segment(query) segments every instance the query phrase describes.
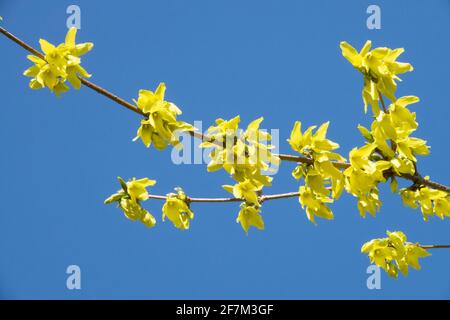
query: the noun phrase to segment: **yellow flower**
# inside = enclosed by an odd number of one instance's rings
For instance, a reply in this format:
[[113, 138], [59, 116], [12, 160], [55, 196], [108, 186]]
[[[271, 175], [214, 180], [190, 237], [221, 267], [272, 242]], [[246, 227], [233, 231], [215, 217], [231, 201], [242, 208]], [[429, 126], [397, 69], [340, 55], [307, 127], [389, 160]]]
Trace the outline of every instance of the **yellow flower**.
[[417, 259], [431, 255], [418, 244], [407, 242], [407, 237], [402, 231], [391, 232], [387, 232], [388, 238], [374, 239], [364, 244], [361, 249], [362, 253], [368, 254], [370, 262], [384, 269], [390, 277], [398, 278], [398, 271], [399, 271], [406, 276], [408, 275], [408, 267], [410, 266], [416, 269], [420, 269], [420, 265]]
[[373, 263], [378, 266], [386, 270], [387, 266], [387, 263], [394, 259], [395, 255], [395, 249], [388, 246], [388, 241], [385, 239], [376, 239], [364, 244], [361, 250], [362, 253], [367, 253], [369, 257], [371, 263]]
[[441, 219], [443, 219], [446, 217], [450, 217], [450, 196], [446, 192], [438, 190], [423, 186], [422, 187], [413, 190], [406, 188], [400, 189], [400, 194], [404, 205], [408, 206], [412, 208], [418, 208], [420, 204], [420, 206], [424, 221], [428, 221], [430, 216], [435, 215]]
[[374, 218], [376, 214], [376, 213], [380, 208], [382, 203], [379, 199], [378, 193], [378, 189], [377, 188], [373, 188], [370, 192], [363, 194], [358, 195], [358, 201], [357, 205], [359, 212], [362, 217], [366, 217], [366, 212], [370, 213]]
[[420, 258], [426, 257], [431, 255], [424, 249], [415, 244], [408, 244], [406, 247], [407, 257], [407, 261], [408, 265], [418, 270], [422, 269], [419, 263], [418, 260]]
[[237, 198], [245, 200], [247, 203], [257, 205], [259, 204], [257, 192], [261, 190], [261, 187], [255, 186], [251, 181], [247, 180], [244, 181], [239, 183], [238, 183], [233, 186], [228, 185], [224, 185], [223, 188], [227, 191], [231, 193]]
[[260, 211], [259, 207], [253, 206], [246, 203], [242, 203], [240, 206], [240, 210], [237, 218], [236, 221], [241, 224], [242, 227], [247, 234], [250, 227], [253, 226], [261, 230], [265, 229], [264, 228], [264, 222], [261, 215], [260, 216]]
[[[260, 191], [262, 187], [271, 185], [272, 178], [266, 174], [275, 171], [275, 167], [279, 165], [280, 159], [270, 151], [275, 147], [270, 145], [271, 135], [260, 129], [260, 125], [264, 118], [261, 117], [251, 122], [245, 131], [239, 128], [240, 118], [241, 117], [237, 116], [229, 120], [217, 119], [216, 126], [211, 126], [208, 130], [207, 135], [211, 141], [205, 141], [201, 143], [200, 147], [205, 148], [213, 148], [209, 155], [211, 159], [208, 165], [208, 171], [210, 172], [218, 170], [222, 168], [235, 180], [239, 183], [243, 183], [243, 187], [247, 186], [256, 189], [253, 191]], [[256, 195], [249, 194], [247, 198], [254, 203]], [[228, 187], [228, 191], [232, 193], [232, 187]], [[236, 188], [235, 193], [240, 191]]]
[[163, 205], [162, 212], [163, 212], [162, 219], [164, 222], [166, 217], [171, 221], [176, 228], [180, 229], [185, 230], [189, 229], [190, 225], [190, 220], [194, 219], [194, 213], [191, 211], [187, 202], [187, 198], [181, 188], [177, 188], [177, 194], [168, 194], [165, 204]]
[[150, 228], [154, 227], [156, 224], [156, 218], [155, 220], [154, 216], [147, 212], [141, 220], [142, 223], [146, 226]]
[[361, 216], [365, 217], [367, 212], [374, 216], [381, 206], [381, 202], [378, 196], [378, 183], [386, 181], [385, 172], [390, 169], [393, 165], [391, 162], [384, 160], [380, 160], [376, 161], [376, 156], [380, 156], [376, 150], [377, 145], [374, 143], [370, 143], [358, 149], [359, 148], [353, 148], [349, 155], [351, 166], [344, 171], [345, 181], [345, 189], [354, 196], [358, 198], [358, 202], [357, 206]]
[[308, 219], [315, 224], [315, 215], [327, 219], [333, 219], [333, 213], [325, 203], [330, 203], [339, 198], [344, 188], [344, 174], [335, 166], [335, 162], [345, 162], [345, 159], [339, 154], [331, 151], [340, 148], [338, 144], [326, 138], [329, 122], [324, 123], [314, 132], [316, 126], [311, 126], [302, 133], [300, 121], [296, 121], [288, 141], [292, 149], [307, 158], [311, 159], [311, 163], [303, 163], [298, 165], [292, 172], [293, 177], [298, 180], [303, 177], [305, 180], [305, 186], [301, 186], [299, 190], [300, 194], [299, 199], [301, 205], [306, 211]]
[[72, 27], [67, 33], [65, 42], [55, 47], [54, 45], [43, 39], [40, 40], [40, 46], [45, 56], [45, 60], [30, 54], [27, 58], [35, 64], [24, 72], [25, 76], [32, 77], [30, 84], [30, 89], [39, 89], [47, 87], [58, 96], [69, 89], [65, 82], [69, 81], [75, 89], [79, 89], [81, 85], [80, 77], [91, 77], [80, 65], [81, 61], [79, 57], [94, 48], [92, 43], [75, 44], [75, 40], [77, 29]]
[[358, 149], [359, 148], [354, 148], [350, 151], [349, 156], [350, 162], [353, 168], [356, 169], [363, 169], [369, 166], [369, 158], [376, 147], [376, 145], [374, 144], [366, 144], [366, 145]]
[[371, 131], [364, 134], [370, 138], [373, 145], [384, 158], [391, 161], [395, 173], [400, 174], [406, 173], [411, 174], [415, 173], [414, 162], [417, 162], [416, 155], [429, 155], [429, 148], [424, 140], [410, 136], [418, 127], [416, 120], [416, 114], [405, 107], [410, 104], [418, 102], [420, 98], [413, 96], [406, 96], [400, 98], [390, 105], [386, 112], [380, 111], [373, 122], [371, 127]]
[[434, 200], [434, 211], [437, 216], [442, 219], [445, 217], [450, 217], [450, 198], [448, 197], [442, 197]]
[[307, 218], [314, 224], [316, 224], [315, 220], [315, 216], [326, 219], [330, 220], [334, 218], [333, 213], [330, 209], [325, 203], [330, 203], [334, 201], [327, 197], [315, 193], [312, 189], [307, 186], [300, 186], [299, 191], [299, 201], [302, 207], [302, 208], [306, 210]]
[[155, 180], [151, 180], [147, 178], [144, 178], [136, 180], [136, 178], [133, 178], [133, 179], [127, 182], [127, 187], [128, 193], [130, 196], [132, 200], [139, 200], [144, 201], [148, 199], [149, 197], [148, 190], [147, 192], [146, 187], [150, 186], [154, 186], [157, 182]]
[[148, 227], [154, 227], [156, 223], [155, 218], [146, 210], [141, 206], [140, 202], [148, 199], [149, 195], [146, 187], [155, 185], [157, 181], [146, 178], [138, 179], [134, 178], [126, 183], [121, 177], [117, 177], [121, 185], [122, 189], [105, 200], [105, 204], [117, 202], [119, 207], [127, 218], [133, 220], [138, 220]]
[[74, 57], [78, 57], [82, 56], [88, 52], [93, 48], [94, 44], [90, 42], [77, 44], [76, 41], [76, 37], [77, 29], [73, 27], [72, 28], [71, 27], [66, 35], [65, 42], [65, 47], [69, 50], [70, 54]]
[[410, 160], [404, 157], [400, 156], [396, 158], [391, 160], [392, 167], [397, 174], [409, 174], [414, 175], [415, 171], [414, 163]]
[[130, 199], [122, 198], [120, 201], [119, 206], [122, 210], [127, 218], [134, 221], [138, 220], [142, 222], [146, 226], [150, 228], [156, 226], [156, 220], [153, 215], [151, 215], [146, 209], [142, 208], [140, 204]]
[[177, 116], [183, 112], [174, 104], [164, 100], [166, 87], [164, 83], [160, 83], [155, 92], [144, 90], [140, 90], [138, 100], [134, 100], [139, 109], [146, 115], [145, 119], [141, 120], [141, 125], [134, 140], [135, 141], [140, 138], [146, 147], [150, 147], [152, 142], [157, 150], [164, 150], [167, 146], [170, 143], [175, 146], [179, 145], [178, 133], [186, 131], [192, 131], [196, 129], [185, 122], [177, 120]]
[[340, 156], [329, 151], [339, 148], [338, 144], [326, 138], [327, 131], [329, 126], [329, 121], [321, 125], [313, 135], [313, 131], [317, 126], [310, 126], [303, 134], [301, 131], [301, 121], [296, 121], [289, 140], [288, 141], [294, 151], [296, 151], [304, 155], [308, 155], [312, 152], [319, 153], [325, 153], [330, 158], [338, 158], [332, 160], [345, 160]]
[[342, 55], [357, 69], [364, 75], [364, 80], [363, 97], [365, 110], [367, 113], [367, 105], [371, 104], [374, 115], [378, 115], [379, 111], [378, 103], [380, 98], [379, 93], [388, 97], [391, 101], [395, 101], [396, 81], [401, 79], [397, 75], [413, 70], [413, 67], [408, 63], [404, 63], [396, 61], [399, 56], [404, 52], [403, 48], [392, 49], [379, 47], [371, 50], [371, 41], [367, 41], [359, 53], [351, 45], [346, 42], [341, 42], [340, 46], [342, 51]]

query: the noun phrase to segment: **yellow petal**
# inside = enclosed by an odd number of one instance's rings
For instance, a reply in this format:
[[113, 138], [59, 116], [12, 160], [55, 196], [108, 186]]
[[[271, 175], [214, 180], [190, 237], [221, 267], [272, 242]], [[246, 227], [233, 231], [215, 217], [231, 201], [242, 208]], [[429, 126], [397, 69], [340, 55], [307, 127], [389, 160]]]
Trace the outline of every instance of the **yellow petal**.
[[71, 27], [68, 31], [66, 35], [65, 41], [66, 45], [70, 47], [75, 46], [75, 42], [77, 30], [77, 28], [73, 27]]

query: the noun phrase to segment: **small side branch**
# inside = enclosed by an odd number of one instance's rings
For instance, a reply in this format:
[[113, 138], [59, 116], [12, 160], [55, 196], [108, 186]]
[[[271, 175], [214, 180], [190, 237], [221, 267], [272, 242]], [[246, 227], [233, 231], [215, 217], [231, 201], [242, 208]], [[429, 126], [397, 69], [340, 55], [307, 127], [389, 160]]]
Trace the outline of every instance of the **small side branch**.
[[426, 249], [450, 249], [450, 245], [420, 245], [421, 248]]
[[[187, 197], [187, 202], [192, 203], [211, 203], [234, 202], [242, 202], [245, 200], [238, 198], [233, 197], [225, 198], [203, 198]], [[290, 193], [285, 193], [269, 195], [263, 195], [259, 197], [260, 204], [261, 202], [279, 199], [297, 197], [299, 196], [299, 192], [288, 192]], [[154, 195], [150, 194], [148, 199], [165, 200], [169, 197], [160, 195]]]

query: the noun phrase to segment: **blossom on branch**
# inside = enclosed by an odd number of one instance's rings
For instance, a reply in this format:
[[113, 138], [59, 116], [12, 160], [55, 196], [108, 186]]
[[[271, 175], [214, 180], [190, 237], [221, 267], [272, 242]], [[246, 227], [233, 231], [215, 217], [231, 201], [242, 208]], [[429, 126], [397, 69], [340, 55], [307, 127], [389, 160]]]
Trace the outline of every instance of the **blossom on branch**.
[[67, 81], [76, 89], [80, 89], [81, 85], [81, 81], [79, 77], [89, 78], [91, 76], [81, 65], [81, 61], [80, 57], [90, 51], [93, 47], [93, 43], [86, 43], [76, 44], [75, 40], [77, 29], [73, 27], [69, 29], [66, 37], [65, 42], [55, 47], [54, 45], [43, 39], [40, 39], [40, 45], [44, 55], [44, 59], [33, 54], [26, 57], [35, 64], [25, 71], [24, 75], [32, 78], [29, 85], [31, 89], [40, 89], [47, 87], [58, 96], [62, 93], [68, 91], [69, 87], [64, 83]]

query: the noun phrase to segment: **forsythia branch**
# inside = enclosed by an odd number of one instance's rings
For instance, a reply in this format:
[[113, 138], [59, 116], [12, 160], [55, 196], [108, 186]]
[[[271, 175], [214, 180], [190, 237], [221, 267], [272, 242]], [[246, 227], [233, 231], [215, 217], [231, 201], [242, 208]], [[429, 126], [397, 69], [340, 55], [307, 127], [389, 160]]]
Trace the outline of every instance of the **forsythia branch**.
[[[145, 117], [143, 111], [132, 104], [103, 88], [81, 77], [78, 77], [83, 85], [106, 97], [120, 105], [140, 115]], [[417, 184], [428, 186], [434, 189], [443, 191], [450, 194], [450, 187], [424, 178], [419, 175], [403, 174], [396, 176], [413, 182]], [[37, 50], [2, 27], [0, 27], [0, 32], [5, 36], [26, 50], [40, 58], [45, 60], [44, 55]], [[299, 163], [312, 164], [313, 160], [307, 157], [282, 154], [277, 154], [280, 160]], [[191, 131], [187, 131], [190, 135], [203, 141], [215, 143], [211, 138], [199, 132]], [[338, 162], [333, 162], [334, 166], [339, 169], [345, 169], [350, 167], [350, 163]], [[262, 198], [262, 200], [266, 200], [282, 198], [286, 198], [285, 194], [266, 196], [266, 198]], [[218, 198], [217, 201], [208, 201], [211, 202], [219, 202], [240, 201], [240, 199], [230, 200], [235, 198]], [[387, 110], [381, 94], [380, 95], [383, 110]], [[291, 196], [298, 196], [298, 192], [293, 192]], [[199, 202], [209, 202], [207, 201], [196, 201]], [[226, 201], [223, 199], [229, 199]]]
[[[412, 181], [413, 185], [400, 191], [403, 203], [414, 209], [420, 204], [425, 221], [433, 214], [439, 217], [450, 216], [449, 203], [450, 188], [420, 175], [417, 169], [415, 154], [426, 155], [430, 152], [425, 140], [409, 137], [418, 125], [413, 114], [405, 106], [419, 101], [418, 97], [408, 96], [397, 99], [395, 95], [397, 75], [414, 69], [411, 64], [395, 61], [404, 49], [377, 48], [369, 52], [372, 43], [368, 40], [359, 53], [349, 43], [341, 42], [342, 55], [364, 76], [363, 98], [366, 112], [370, 104], [375, 117], [370, 130], [358, 124], [358, 128], [367, 142], [363, 147], [353, 149], [349, 154], [350, 162], [332, 150], [339, 148], [338, 144], [326, 138], [329, 122], [324, 123], [313, 133], [317, 126], [311, 126], [302, 133], [300, 121], [296, 121], [288, 142], [300, 155], [274, 154], [270, 152], [253, 163], [246, 163], [246, 167], [226, 167], [219, 161], [225, 154], [223, 149], [229, 146], [228, 135], [228, 130], [238, 131], [239, 116], [229, 120], [217, 119], [216, 126], [211, 126], [205, 135], [191, 125], [176, 118], [182, 112], [176, 105], [164, 100], [165, 84], [161, 83], [155, 91], [141, 90], [134, 105], [105, 89], [87, 80], [91, 76], [80, 64], [80, 57], [93, 48], [93, 43], [76, 43], [76, 28], [70, 28], [64, 42], [57, 47], [43, 39], [39, 40], [43, 54], [0, 26], [0, 33], [34, 55], [26, 57], [35, 64], [25, 71], [24, 75], [31, 77], [30, 89], [39, 89], [47, 87], [58, 96], [70, 89], [64, 82], [68, 82], [76, 89], [85, 86], [143, 117], [135, 140], [140, 139], [148, 148], [153, 142], [156, 149], [163, 150], [169, 143], [176, 146], [181, 142], [172, 136], [175, 130], [181, 130], [202, 141], [201, 148], [215, 148], [210, 154], [212, 160], [208, 165], [208, 171], [215, 171], [222, 168], [232, 175], [238, 184], [222, 186], [234, 197], [222, 198], [197, 198], [187, 196], [181, 188], [175, 188], [176, 193], [161, 195], [150, 194], [146, 188], [156, 185], [156, 181], [148, 178], [132, 179], [127, 182], [118, 177], [122, 188], [105, 200], [105, 204], [116, 203], [128, 219], [138, 221], [151, 228], [156, 225], [156, 219], [151, 213], [142, 207], [141, 203], [149, 199], [163, 200], [162, 220], [169, 219], [177, 229], [187, 230], [195, 214], [190, 207], [191, 203], [241, 202], [237, 220], [247, 234], [251, 226], [264, 230], [264, 222], [260, 214], [262, 202], [279, 199], [297, 197], [309, 220], [315, 224], [315, 217], [333, 220], [333, 213], [327, 204], [339, 198], [344, 189], [358, 199], [358, 209], [364, 218], [367, 212], [375, 215], [381, 205], [378, 195], [378, 184], [390, 179], [392, 192], [397, 193], [397, 177]], [[371, 263], [383, 268], [390, 277], [397, 278], [399, 274], [408, 275], [410, 268], [420, 269], [419, 258], [430, 256], [426, 249], [449, 249], [450, 245], [423, 245], [406, 241], [407, 237], [402, 231], [387, 232], [387, 237], [370, 240], [362, 246], [361, 252], [367, 254]], [[297, 192], [263, 195], [262, 188], [271, 184], [272, 179], [260, 173], [269, 169], [268, 163], [279, 165], [280, 160], [298, 163], [292, 174], [295, 179], [304, 178], [305, 183]], [[246, 157], [263, 149], [272, 149], [271, 145], [263, 147], [259, 142], [271, 140], [271, 136], [258, 129], [264, 118], [260, 117], [250, 123], [240, 138], [233, 137], [233, 158], [241, 151]], [[383, 95], [393, 103], [387, 108]]]

